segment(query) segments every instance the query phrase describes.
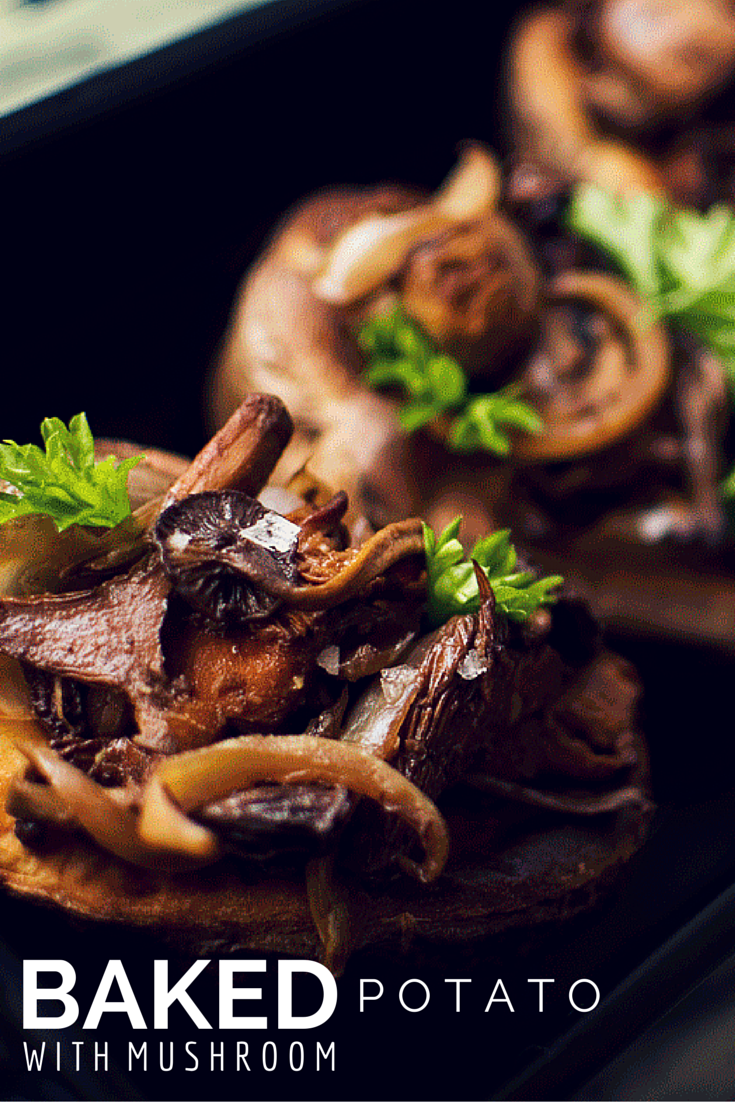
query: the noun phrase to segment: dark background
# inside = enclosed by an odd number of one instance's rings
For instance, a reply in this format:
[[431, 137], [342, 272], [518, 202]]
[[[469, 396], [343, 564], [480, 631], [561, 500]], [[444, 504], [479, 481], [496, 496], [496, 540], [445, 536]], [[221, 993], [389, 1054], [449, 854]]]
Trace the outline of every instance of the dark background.
[[202, 398], [204, 372], [220, 336], [237, 282], [278, 215], [304, 193], [331, 183], [398, 179], [435, 187], [453, 164], [457, 144], [465, 137], [493, 138], [500, 44], [513, 13], [513, 6], [478, 6], [460, 0], [449, 8], [420, 2], [294, 3], [284, 0], [190, 38], [185, 43], [88, 82], [0, 122], [0, 178], [5, 211], [3, 332], [4, 372], [14, 400], [4, 407], [0, 435], [34, 440], [40, 420], [51, 413], [65, 418], [84, 407], [96, 434], [124, 434], [184, 451], [196, 449], [205, 439]]
[[[283, 208], [320, 185], [393, 179], [435, 187], [452, 166], [459, 141], [479, 137], [504, 148], [497, 114], [501, 50], [516, 8], [456, 0], [450, 6], [405, 0], [310, 4], [283, 0], [11, 116], [0, 122], [0, 191], [4, 203], [2, 343], [5, 400], [0, 411], [0, 437], [37, 441], [40, 419], [86, 411], [96, 435], [122, 436], [191, 454], [207, 439], [204, 395], [207, 371], [240, 277]], [[324, 1028], [301, 1036], [311, 1060], [316, 1039], [336, 1042], [337, 1070], [318, 1075], [283, 1071], [290, 1035], [273, 1032], [249, 1039], [257, 1050], [266, 1038], [277, 1041], [281, 1063], [274, 1073], [184, 1073], [183, 1040], [197, 1040], [200, 1057], [213, 1037], [175, 1019], [166, 1038], [181, 1042], [176, 1072], [133, 1077], [113, 1071], [97, 1078], [86, 1060], [82, 1075], [23, 1073], [18, 964], [30, 956], [72, 960], [81, 978], [77, 994], [85, 1010], [108, 959], [121, 956], [147, 1015], [154, 957], [174, 955], [148, 937], [82, 925], [16, 900], [4, 900], [0, 919], [3, 1022], [0, 1065], [3, 1098], [401, 1098], [485, 1098], [502, 1094], [508, 1081], [542, 1058], [541, 1076], [514, 1096], [533, 1098], [570, 1097], [594, 1071], [728, 952], [732, 921], [718, 894], [729, 889], [735, 865], [730, 826], [734, 809], [731, 705], [732, 662], [713, 654], [623, 639], [613, 641], [638, 662], [646, 687], [643, 722], [652, 745], [657, 816], [652, 837], [615, 900], [593, 917], [561, 929], [541, 948], [483, 946], [472, 960], [392, 961], [358, 955], [341, 981], [338, 1013]], [[610, 1011], [579, 1016], [565, 1000], [569, 983], [584, 975], [599, 983]], [[67, 1032], [63, 1040], [110, 1041], [111, 1062], [126, 1054], [128, 1034], [122, 1015], [109, 1015], [95, 1034]], [[420, 1015], [401, 1010], [396, 999], [401, 982], [417, 975], [428, 982], [433, 1001]], [[363, 1016], [356, 1011], [359, 978], [382, 977], [387, 994]], [[557, 980], [544, 1015], [537, 1014], [530, 976]], [[483, 1011], [498, 977], [502, 977], [516, 1009]], [[454, 1013], [450, 976], [473, 978], [463, 990], [463, 1014]], [[581, 1048], [553, 1047], [575, 1025], [583, 1028]], [[203, 978], [196, 986], [204, 1008], [215, 992]], [[676, 938], [657, 965], [648, 958], [671, 937]], [[228, 1065], [238, 1035], [224, 1035]], [[162, 1035], [148, 1031], [152, 1061]], [[623, 981], [630, 985], [616, 1000], [609, 995]]]

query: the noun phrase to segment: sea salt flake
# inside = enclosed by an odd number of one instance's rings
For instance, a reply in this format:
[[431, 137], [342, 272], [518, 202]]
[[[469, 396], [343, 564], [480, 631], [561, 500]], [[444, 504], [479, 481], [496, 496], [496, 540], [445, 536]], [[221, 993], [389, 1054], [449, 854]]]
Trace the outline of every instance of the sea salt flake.
[[329, 645], [322, 650], [317, 657], [316, 661], [319, 666], [332, 676], [337, 676], [339, 672], [340, 662], [340, 653], [339, 648], [335, 645]]
[[191, 541], [191, 535], [181, 531], [175, 530], [170, 536], [168, 541], [170, 549], [179, 552], [184, 551]]
[[480, 656], [476, 649], [469, 650], [459, 665], [457, 671], [462, 678], [469, 681], [477, 678], [486, 673], [489, 667], [486, 658]]
[[408, 689], [413, 686], [417, 676], [417, 670], [405, 665], [401, 665], [381, 670], [381, 687], [385, 701], [389, 705], [394, 705], [400, 701]]
[[241, 529], [241, 537], [266, 548], [281, 553], [291, 551], [297, 546], [301, 528], [276, 513], [270, 511], [249, 527]]

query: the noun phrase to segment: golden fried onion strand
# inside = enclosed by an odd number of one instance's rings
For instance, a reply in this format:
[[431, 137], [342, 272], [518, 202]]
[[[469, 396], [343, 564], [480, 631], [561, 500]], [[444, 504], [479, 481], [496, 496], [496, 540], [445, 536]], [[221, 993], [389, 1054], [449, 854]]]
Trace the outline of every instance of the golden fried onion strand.
[[442, 872], [448, 852], [448, 832], [445, 822], [433, 802], [410, 781], [391, 766], [356, 746], [306, 735], [288, 736], [243, 736], [170, 757], [158, 765], [144, 791], [138, 827], [141, 839], [152, 847], [177, 846], [179, 838], [189, 846], [193, 837], [192, 826], [201, 832], [202, 845], [210, 833], [187, 818], [186, 813], [238, 789], [245, 789], [259, 781], [290, 783], [324, 782], [344, 785], [354, 792], [372, 798], [414, 828], [425, 850], [424, 860], [419, 864], [405, 857], [400, 858], [401, 866], [424, 883], [434, 880]]
[[186, 831], [182, 830], [171, 845], [165, 840], [153, 846], [141, 836], [138, 830], [138, 817], [131, 806], [126, 806], [125, 800], [113, 796], [114, 789], [105, 789], [79, 769], [63, 759], [49, 746], [43, 731], [37, 723], [16, 721], [14, 735], [16, 745], [46, 780], [74, 818], [99, 845], [115, 855], [139, 867], [173, 872], [196, 868], [216, 861], [220, 855], [220, 847], [214, 835], [210, 835], [206, 844], [191, 845]]

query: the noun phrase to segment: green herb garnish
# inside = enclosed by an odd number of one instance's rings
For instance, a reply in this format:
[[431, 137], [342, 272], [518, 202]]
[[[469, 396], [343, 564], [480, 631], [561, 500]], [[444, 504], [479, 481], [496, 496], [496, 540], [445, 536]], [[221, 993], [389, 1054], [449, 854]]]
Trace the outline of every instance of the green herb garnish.
[[570, 228], [577, 234], [590, 240], [612, 256], [645, 302], [653, 317], [661, 318], [697, 336], [722, 362], [735, 394], [735, 214], [725, 206], [714, 206], [707, 213], [673, 208], [662, 199], [643, 193], [617, 194], [592, 184], [582, 184], [575, 189], [567, 217]]
[[9, 440], [0, 443], [0, 477], [20, 491], [20, 495], [0, 491], [0, 523], [28, 514], [45, 514], [52, 518], [58, 530], [62, 531], [74, 524], [112, 528], [132, 512], [126, 486], [128, 472], [140, 462], [142, 455], [118, 462], [113, 456], [95, 464], [93, 437], [84, 412], [72, 417], [67, 428], [59, 418], [46, 418], [41, 425], [41, 434], [46, 451], [33, 444], [21, 445]]
[[435, 345], [398, 306], [391, 313], [371, 318], [362, 325], [358, 337], [360, 345], [368, 360], [364, 378], [374, 388], [397, 387], [405, 391], [406, 401], [398, 413], [405, 431], [413, 432], [446, 413], [453, 415], [447, 443], [451, 450], [464, 452], [482, 450], [505, 456], [510, 452], [511, 438], [502, 426], [538, 434], [543, 428], [543, 423], [537, 412], [527, 403], [520, 400], [512, 387], [487, 395], [469, 395], [466, 375], [459, 363], [449, 355], [440, 352]]
[[427, 618], [433, 626], [441, 625], [454, 615], [475, 612], [481, 607], [478, 586], [473, 566], [473, 559], [486, 575], [495, 595], [497, 610], [513, 621], [521, 622], [540, 607], [553, 603], [557, 599], [552, 591], [562, 583], [563, 577], [554, 576], [538, 579], [529, 571], [516, 572], [517, 553], [510, 541], [510, 530], [500, 530], [478, 541], [467, 559], [458, 537], [462, 517], [457, 517], [437, 537], [428, 525], [423, 525], [427, 572], [428, 603]]
[[460, 412], [452, 424], [449, 436], [449, 445], [453, 450], [467, 452], [483, 449], [505, 457], [511, 450], [511, 438], [501, 426], [505, 426], [536, 434], [543, 430], [544, 422], [534, 408], [516, 397], [512, 387], [508, 387], [496, 393], [472, 397], [464, 409]]

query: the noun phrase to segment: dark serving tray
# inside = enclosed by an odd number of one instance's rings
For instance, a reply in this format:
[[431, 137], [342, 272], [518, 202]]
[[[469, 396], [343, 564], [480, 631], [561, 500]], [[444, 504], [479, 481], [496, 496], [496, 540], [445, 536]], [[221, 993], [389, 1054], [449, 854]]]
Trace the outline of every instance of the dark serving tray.
[[[42, 417], [87, 411], [94, 433], [133, 439], [192, 454], [206, 438], [205, 377], [240, 276], [282, 210], [309, 190], [332, 183], [400, 179], [434, 187], [450, 167], [459, 141], [473, 136], [503, 145], [496, 109], [502, 44], [517, 10], [512, 3], [479, 10], [467, 0], [445, 7], [409, 0], [305, 4], [286, 1], [264, 5], [171, 47], [0, 121], [0, 175], [5, 212], [3, 350], [5, 398], [0, 436], [32, 441]], [[313, 1031], [250, 1031], [251, 1053], [273, 1041], [279, 1062], [275, 1070], [234, 1070], [234, 1047], [244, 1034], [196, 1031], [183, 1012], [172, 1017], [170, 1030], [131, 1031], [123, 1014], [108, 1013], [95, 1033], [78, 1028], [38, 1035], [22, 1028], [21, 961], [36, 957], [70, 960], [78, 973], [77, 997], [85, 1011], [108, 959], [121, 958], [149, 1022], [153, 960], [165, 956], [182, 972], [186, 966], [171, 949], [133, 931], [91, 926], [14, 899], [4, 899], [0, 923], [0, 1094], [10, 1098], [271, 1098], [372, 1099], [634, 1097], [639, 1083], [649, 1097], [732, 1097], [735, 1073], [714, 1042], [699, 1062], [705, 1083], [675, 1082], [677, 1024], [710, 1021], [710, 1041], [726, 1023], [732, 925], [731, 886], [735, 881], [735, 747], [729, 730], [734, 659], [684, 646], [623, 638], [611, 641], [638, 664], [645, 687], [642, 722], [651, 744], [656, 812], [651, 836], [616, 895], [595, 914], [560, 926], [539, 946], [489, 944], [471, 959], [447, 957], [421, 963], [360, 953], [340, 980], [338, 1010], [329, 1022]], [[603, 997], [589, 1015], [571, 1009], [566, 992], [577, 978], [593, 979]], [[431, 1001], [421, 1013], [401, 1009], [398, 990], [412, 978], [425, 982]], [[54, 1062], [27, 1072], [24, 1047], [46, 1041]], [[360, 980], [381, 980], [385, 996], [358, 1011]], [[127, 1044], [149, 1045], [149, 1070], [127, 1069]], [[313, 1068], [318, 1042], [335, 1045], [335, 1070]], [[216, 986], [203, 976], [196, 989], [201, 1005], [215, 1009]], [[307, 1063], [301, 1073], [288, 1069], [290, 1044], [302, 1041]], [[160, 1042], [176, 1046], [174, 1070], [157, 1071]], [[209, 1067], [209, 1042], [225, 1044], [225, 1070]], [[274, 1014], [273, 960], [264, 983], [264, 1013]], [[533, 978], [553, 978], [542, 1014]], [[199, 1070], [187, 1072], [186, 1041], [198, 1042]], [[94, 1064], [94, 1043], [109, 1043], [107, 1070]], [[456, 978], [466, 979], [459, 1014], [453, 1004]], [[500, 978], [513, 1005], [490, 999]], [[85, 1042], [76, 1072], [74, 1041]], [[56, 1041], [64, 1042], [57, 1071]]]

